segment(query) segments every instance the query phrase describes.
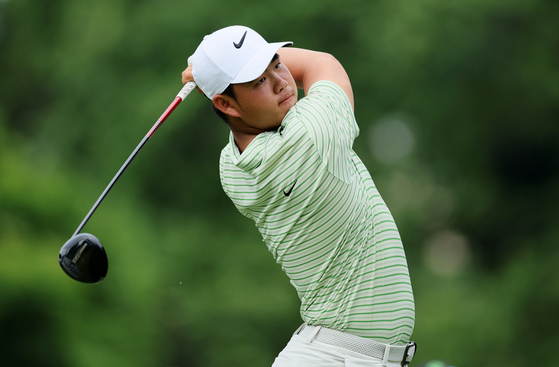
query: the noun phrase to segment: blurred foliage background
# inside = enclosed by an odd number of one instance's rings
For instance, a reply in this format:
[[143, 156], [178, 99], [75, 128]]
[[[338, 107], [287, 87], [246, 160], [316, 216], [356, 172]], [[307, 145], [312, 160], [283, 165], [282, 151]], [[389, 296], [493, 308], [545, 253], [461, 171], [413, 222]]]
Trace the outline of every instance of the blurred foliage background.
[[269, 366], [299, 325], [298, 299], [285, 276], [269, 254], [252, 222], [239, 214], [219, 186], [218, 155], [227, 142], [228, 128], [212, 114], [208, 100], [195, 92], [175, 111], [126, 172], [85, 228], [99, 238], [108, 251], [110, 267], [107, 279], [96, 285], [79, 284], [65, 275], [57, 264], [58, 252], [126, 158], [180, 90], [180, 73], [203, 36], [227, 25], [242, 24], [254, 28], [270, 41], [293, 40], [295, 46], [330, 52], [343, 63], [352, 80], [361, 134], [353, 146], [366, 164], [399, 225], [408, 256], [416, 300], [416, 327], [413, 338], [420, 345], [414, 367], [437, 358], [455, 366], [507, 366], [548, 365], [559, 340], [558, 194], [559, 150], [559, 2], [549, 0], [339, 0], [266, 2], [256, 1], [99, 0], [92, 2], [65, 0], [0, 0], [0, 366], [136, 367]]

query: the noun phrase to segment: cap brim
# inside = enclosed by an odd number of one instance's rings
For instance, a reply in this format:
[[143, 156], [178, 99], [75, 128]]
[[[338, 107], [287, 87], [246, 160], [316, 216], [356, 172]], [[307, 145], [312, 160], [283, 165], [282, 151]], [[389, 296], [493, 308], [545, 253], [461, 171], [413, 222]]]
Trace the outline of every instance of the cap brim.
[[292, 42], [280, 42], [276, 43], [270, 43], [263, 47], [250, 59], [233, 79], [230, 84], [236, 84], [248, 82], [255, 80], [261, 75], [262, 75], [279, 49], [285, 46], [289, 46], [293, 44]]

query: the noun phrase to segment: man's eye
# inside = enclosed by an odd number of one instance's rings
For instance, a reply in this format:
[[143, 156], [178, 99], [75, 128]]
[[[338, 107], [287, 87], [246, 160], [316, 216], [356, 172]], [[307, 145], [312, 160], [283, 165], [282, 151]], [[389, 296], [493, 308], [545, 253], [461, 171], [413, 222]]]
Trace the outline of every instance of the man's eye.
[[257, 81], [256, 85], [259, 85], [263, 83], [266, 79], [264, 76], [262, 79], [261, 77], [261, 79]]
[[281, 62], [278, 62], [275, 67], [275, 69], [279, 69], [281, 66], [282, 65]]

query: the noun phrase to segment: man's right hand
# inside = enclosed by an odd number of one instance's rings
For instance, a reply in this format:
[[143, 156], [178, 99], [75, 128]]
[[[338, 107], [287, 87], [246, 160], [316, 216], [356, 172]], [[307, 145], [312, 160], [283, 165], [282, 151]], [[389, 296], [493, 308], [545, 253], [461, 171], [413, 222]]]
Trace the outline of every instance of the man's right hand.
[[[182, 73], [182, 83], [185, 84], [189, 82], [195, 82], [192, 72], [192, 65], [189, 65]], [[197, 87], [198, 92], [203, 94], [203, 92], [197, 85], [196, 89]]]
[[189, 65], [182, 73], [182, 83], [185, 84], [188, 82], [194, 81], [194, 79], [192, 73], [192, 65]]

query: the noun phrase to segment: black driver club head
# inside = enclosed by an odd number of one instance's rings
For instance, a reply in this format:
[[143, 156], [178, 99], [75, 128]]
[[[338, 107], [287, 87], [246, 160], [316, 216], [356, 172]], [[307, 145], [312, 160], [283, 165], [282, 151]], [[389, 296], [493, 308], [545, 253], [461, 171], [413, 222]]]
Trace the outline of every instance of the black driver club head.
[[59, 264], [67, 275], [76, 280], [85, 283], [98, 283], [106, 277], [108, 270], [108, 259], [105, 250], [100, 242], [94, 235], [86, 233], [79, 233], [71, 238], [64, 244], [59, 253]]

